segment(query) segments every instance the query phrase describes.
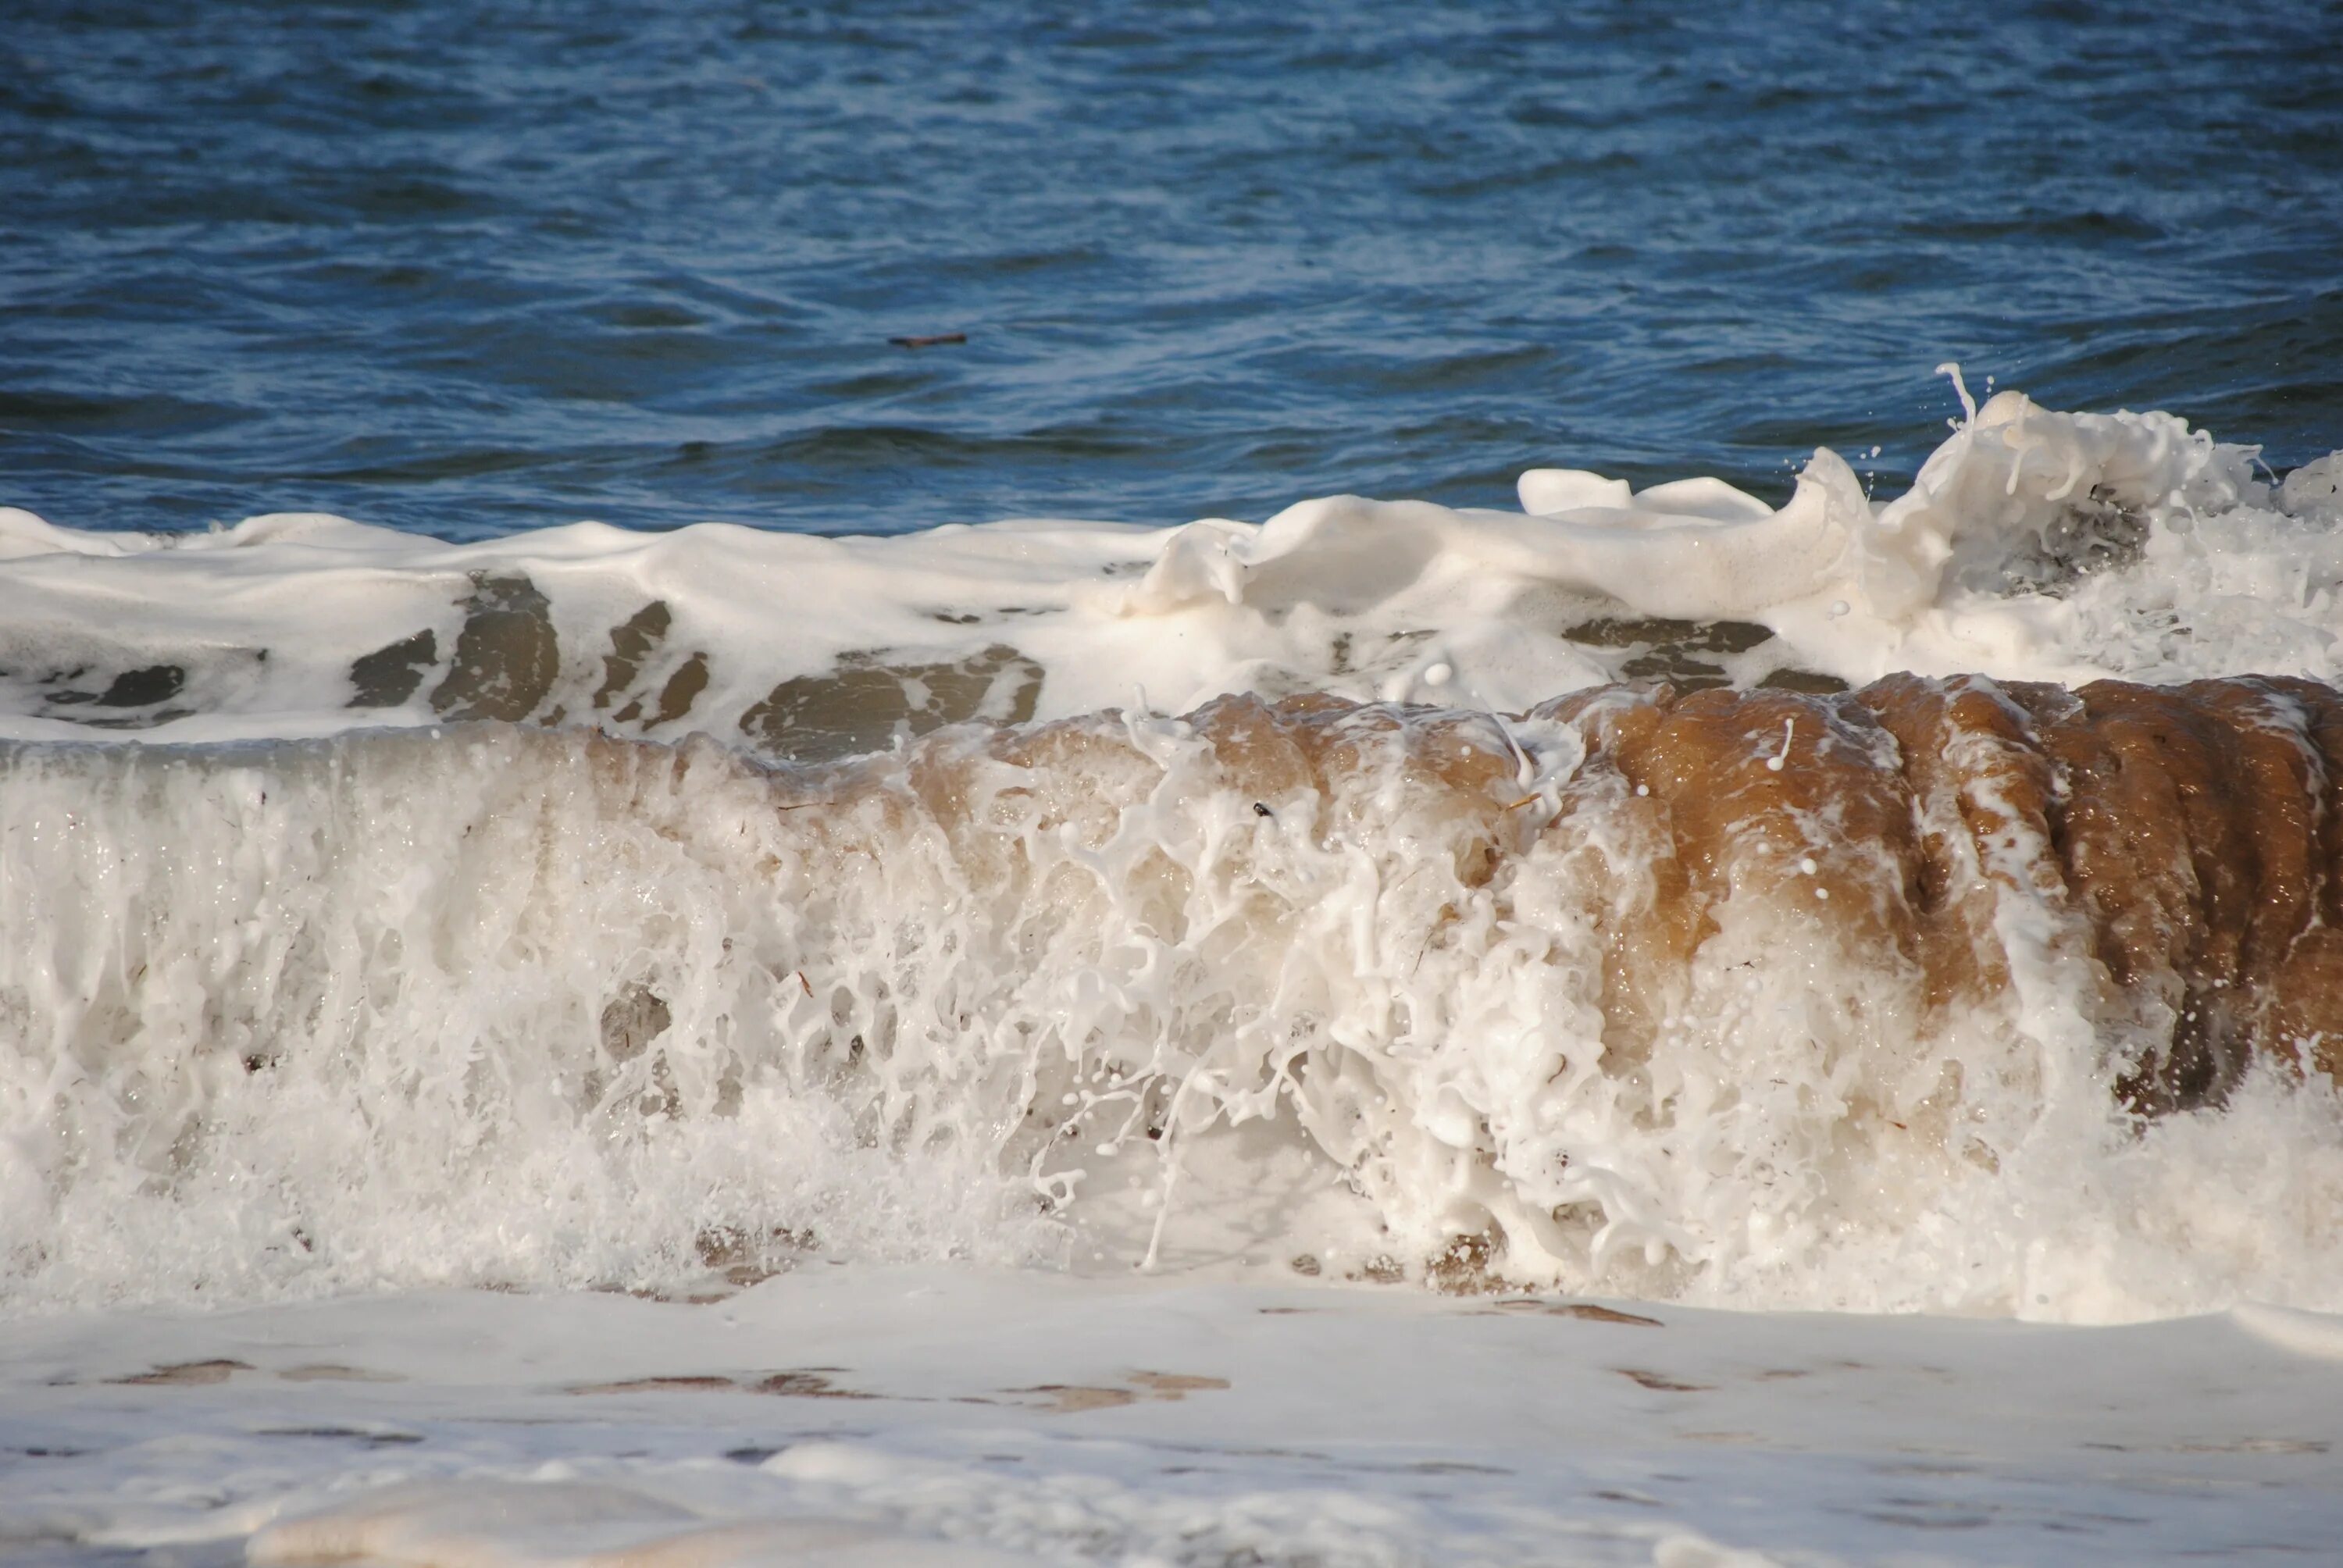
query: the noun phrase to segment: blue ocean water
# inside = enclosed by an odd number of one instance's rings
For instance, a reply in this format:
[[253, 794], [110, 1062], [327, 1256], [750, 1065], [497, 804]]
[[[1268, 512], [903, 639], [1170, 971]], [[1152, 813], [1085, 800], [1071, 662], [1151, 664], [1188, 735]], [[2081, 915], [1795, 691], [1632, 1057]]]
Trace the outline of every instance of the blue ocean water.
[[[682, 0], [660, 6], [442, 0], [369, 5], [12, 1], [0, 31], [0, 499], [77, 527], [188, 528], [266, 510], [322, 509], [461, 539], [592, 517], [642, 528], [719, 518], [790, 530], [888, 531], [1034, 513], [1169, 523], [1208, 513], [1257, 518], [1299, 497], [1341, 491], [1503, 505], [1523, 467], [1560, 462], [1647, 479], [1707, 471], [1778, 497], [1790, 465], [1824, 442], [1896, 486], [1957, 411], [1932, 367], [1947, 358], [2065, 407], [2168, 407], [2289, 467], [2343, 443], [2343, 5], [2245, 0], [2210, 10], [2147, 5], [1644, 4], [781, 5]], [[966, 341], [905, 349], [890, 337], [949, 334]]]

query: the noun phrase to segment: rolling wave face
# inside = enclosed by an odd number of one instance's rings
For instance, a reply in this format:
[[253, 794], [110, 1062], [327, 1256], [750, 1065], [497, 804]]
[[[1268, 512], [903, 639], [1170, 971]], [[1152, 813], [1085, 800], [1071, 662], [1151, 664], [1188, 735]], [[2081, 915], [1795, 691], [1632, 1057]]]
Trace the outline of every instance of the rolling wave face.
[[1014, 1229], [915, 1148], [878, 1151], [828, 1094], [830, 1030], [809, 1023], [793, 918], [773, 870], [792, 842], [760, 777], [704, 749], [689, 757], [484, 725], [437, 740], [401, 734], [200, 752], [25, 748], [7, 758], [6, 1101], [12, 1135], [0, 1157], [13, 1285], [45, 1294], [234, 1295], [378, 1282], [575, 1282], [672, 1279], [703, 1251], [735, 1262], [736, 1235], [785, 1240], [840, 1208], [869, 1212], [869, 1231], [838, 1239], [914, 1253], [1015, 1249]]
[[[231, 1296], [430, 1280], [670, 1287], [717, 1266], [753, 1274], [806, 1253], [1139, 1260], [1249, 1161], [1302, 1161], [1345, 1194], [1340, 1222], [1296, 1211], [1263, 1256], [1316, 1248], [1459, 1287], [1497, 1278], [1751, 1304], [1964, 1308], [2088, 1318], [2202, 1308], [2241, 1293], [2329, 1306], [2343, 1152], [2332, 1075], [2342, 1027], [2343, 698], [2301, 681], [2058, 689], [1904, 678], [1846, 695], [1601, 689], [1506, 719], [1484, 712], [1234, 697], [1188, 715], [951, 729], [877, 758], [773, 769], [703, 741], [675, 748], [502, 723], [209, 749], [18, 745], [0, 755], [0, 1107], [5, 1290], [23, 1301]], [[1134, 1172], [1162, 1218], [1132, 1230], [1099, 1222]]]

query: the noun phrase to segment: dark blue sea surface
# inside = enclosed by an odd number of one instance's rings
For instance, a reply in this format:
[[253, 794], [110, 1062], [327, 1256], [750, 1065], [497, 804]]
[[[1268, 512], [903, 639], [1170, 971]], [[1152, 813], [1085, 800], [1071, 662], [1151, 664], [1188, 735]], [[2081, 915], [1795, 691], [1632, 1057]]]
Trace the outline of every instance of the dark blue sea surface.
[[[1563, 463], [1651, 479], [1707, 471], [1775, 496], [1818, 442], [1899, 487], [1957, 409], [1932, 367], [1947, 358], [2063, 407], [2168, 407], [2289, 467], [2343, 444], [2343, 5], [2282, 0], [2134, 5], [1459, 4], [1129, 5], [407, 3], [9, 4], [0, 25], [0, 499], [77, 527], [181, 529], [268, 510], [324, 509], [462, 539], [592, 517], [642, 528], [715, 519], [812, 531], [890, 531], [1035, 513], [1172, 523], [1206, 513], [1258, 518], [1300, 497], [1340, 491], [1503, 505], [1523, 467]], [[889, 338], [957, 333], [966, 341], [906, 349]]]

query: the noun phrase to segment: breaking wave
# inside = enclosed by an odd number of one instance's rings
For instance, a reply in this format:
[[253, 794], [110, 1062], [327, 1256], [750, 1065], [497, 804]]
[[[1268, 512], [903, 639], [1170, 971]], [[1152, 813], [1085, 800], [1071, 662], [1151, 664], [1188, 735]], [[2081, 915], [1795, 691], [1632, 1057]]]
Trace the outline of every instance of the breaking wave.
[[1962, 425], [1906, 497], [1875, 507], [1827, 452], [1778, 511], [1710, 480], [1643, 491], [1560, 469], [1524, 476], [1521, 516], [1340, 498], [1251, 526], [1002, 525], [879, 542], [703, 530], [649, 539], [588, 526], [459, 549], [327, 519], [266, 518], [176, 548], [7, 520], [0, 861], [0, 1296], [19, 1303], [258, 1295], [429, 1282], [691, 1290], [827, 1255], [1288, 1268], [1471, 1289], [1504, 1281], [1727, 1303], [2129, 1318], [2257, 1298], [2343, 1308], [2343, 696], [2337, 695], [2335, 458], [2268, 486], [2230, 448], [2162, 416], [2059, 415], [2005, 393]]
[[[704, 742], [679, 749], [504, 725], [219, 749], [16, 746], [0, 762], [8, 881], [0, 1012], [12, 1037], [0, 1185], [15, 1292], [205, 1294], [425, 1279], [674, 1287], [713, 1267], [769, 1271], [809, 1251], [1029, 1260], [1086, 1249], [1131, 1264], [1251, 1169], [1309, 1164], [1344, 1202], [1268, 1213], [1257, 1243], [1462, 1287], [1500, 1279], [1728, 1302], [2125, 1313], [2182, 1308], [2232, 1291], [2326, 1302], [2343, 1170], [2330, 1082], [2343, 1017], [2338, 855], [2343, 697], [2303, 682], [2057, 690], [1901, 678], [1843, 698], [1603, 689], [1504, 721], [1489, 714], [1237, 697], [1190, 716], [954, 729], [876, 759], [773, 770]], [[1153, 1221], [1087, 1226], [1092, 1189], [1140, 1185]]]

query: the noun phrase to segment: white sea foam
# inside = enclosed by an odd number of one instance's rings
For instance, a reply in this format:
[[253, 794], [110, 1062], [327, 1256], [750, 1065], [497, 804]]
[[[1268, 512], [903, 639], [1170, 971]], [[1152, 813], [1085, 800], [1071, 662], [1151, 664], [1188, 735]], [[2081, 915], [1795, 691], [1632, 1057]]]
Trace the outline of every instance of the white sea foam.
[[2120, 1112], [2088, 976], [2061, 959], [2056, 912], [2008, 891], [1998, 940], [2021, 984], [1949, 1019], [1923, 1007], [1924, 978], [1889, 944], [1755, 888], [1727, 901], [1640, 1057], [1604, 1016], [1613, 911], [1645, 895], [1636, 816], [1620, 781], [1579, 778], [1575, 730], [1458, 719], [1443, 734], [1493, 759], [1506, 791], [1574, 790], [1568, 812], [1500, 812], [1503, 843], [1400, 765], [1406, 732], [1364, 733], [1326, 791], [1240, 789], [1187, 725], [1161, 719], [1065, 730], [1048, 766], [1008, 765], [955, 730], [889, 762], [781, 780], [712, 745], [669, 750], [499, 725], [225, 750], [32, 746], [0, 757], [0, 839], [12, 896], [1, 909], [1, 1221], [8, 1293], [21, 1302], [249, 1296], [427, 1282], [689, 1287], [712, 1268], [785, 1266], [806, 1252], [1124, 1267], [1152, 1259], [1416, 1273], [1461, 1237], [1496, 1238], [1510, 1279], [1745, 1305], [1953, 1310], [2115, 1320], [2262, 1299], [2329, 1310], [2342, 1302], [2343, 1124], [2331, 1094], [2257, 1076], [2226, 1107], [2137, 1128]]
[[[0, 757], [0, 1294], [18, 1303], [268, 1295], [437, 1282], [684, 1286], [711, 1268], [780, 1266], [799, 1251], [1127, 1267], [1143, 1260], [1417, 1271], [1460, 1237], [1498, 1235], [1513, 1278], [1722, 1302], [2118, 1319], [2268, 1301], [2343, 1308], [2343, 1127], [2330, 1096], [2256, 1077], [2227, 1106], [2137, 1127], [2117, 1113], [2090, 1002], [2043, 910], [2006, 897], [1994, 938], [2017, 980], [2001, 1002], [1925, 1022], [1909, 967], [1773, 900], [1729, 903], [1641, 1065], [1604, 1061], [1605, 911], [1640, 887], [1631, 803], [1583, 791], [1565, 831], [1522, 809], [1494, 880], [1476, 879], [1473, 831], [1370, 745], [1325, 789], [1262, 799], [1233, 788], [1185, 726], [1141, 712], [1081, 731], [1112, 741], [1053, 771], [1009, 769], [952, 734], [861, 768], [843, 805], [809, 772], [771, 777], [739, 752], [834, 754], [953, 717], [1051, 718], [1133, 700], [1176, 710], [1223, 691], [1307, 689], [1513, 711], [1651, 659], [1861, 680], [1891, 669], [2171, 678], [2254, 669], [2334, 679], [2343, 546], [2318, 471], [2271, 492], [2247, 459], [2165, 416], [2060, 415], [2004, 393], [1954, 435], [1907, 496], [1875, 508], [1827, 452], [1778, 512], [1710, 480], [1645, 490], [1550, 469], [1524, 477], [1523, 515], [1342, 498], [1301, 504], [1260, 527], [1007, 524], [886, 540], [821, 540], [709, 527], [651, 538], [591, 525], [457, 548], [323, 518], [265, 518], [192, 540], [124, 540], [0, 514], [0, 667], [19, 744]], [[1459, 719], [1456, 742], [1503, 759], [1507, 792], [1554, 801], [1582, 755], [1570, 728]], [[673, 753], [531, 726], [444, 724], [502, 702], [508, 717], [721, 739]], [[353, 709], [354, 664], [426, 632], [396, 700]], [[1718, 638], [1649, 618], [1764, 627]]]
[[0, 1489], [0, 1546], [38, 1561], [111, 1551], [217, 1560], [241, 1541], [256, 1564], [358, 1560], [417, 1568], [545, 1568], [548, 1564], [1021, 1563], [1398, 1568], [1402, 1565], [1845, 1564], [1912, 1560], [1975, 1563], [2318, 1558], [2335, 1538], [2338, 1320], [2270, 1309], [2103, 1331], [1923, 1318], [1737, 1312], [1324, 1288], [1323, 1281], [1081, 1280], [1041, 1271], [877, 1265], [805, 1270], [702, 1308], [603, 1294], [408, 1293], [207, 1312], [153, 1308], [15, 1320], [0, 1345], [0, 1403], [17, 1457]]
[[[1341, 498], [1302, 502], [1260, 525], [1212, 518], [1172, 529], [1039, 520], [949, 527], [900, 538], [826, 539], [709, 524], [657, 536], [584, 523], [460, 548], [328, 517], [275, 515], [197, 537], [80, 533], [0, 508], [0, 733], [32, 739], [127, 731], [163, 740], [306, 735], [486, 712], [673, 737], [695, 729], [785, 751], [784, 720], [822, 697], [802, 686], [843, 678], [868, 711], [860, 743], [884, 743], [891, 709], [912, 729], [961, 717], [1067, 716], [1146, 699], [1179, 712], [1224, 692], [1301, 690], [1514, 710], [1569, 690], [1688, 660], [1746, 685], [1781, 669], [1861, 683], [1895, 669], [2075, 681], [2109, 675], [2165, 681], [2249, 671], [2338, 679], [2343, 551], [2329, 458], [2274, 488], [2253, 477], [2253, 448], [2221, 445], [2167, 414], [2062, 414], [2004, 391], [1957, 427], [1904, 496], [1875, 505], [1836, 455], [1818, 450], [1779, 511], [1715, 479], [1684, 479], [1632, 495], [1623, 483], [1562, 469], [1523, 475], [1524, 514]], [[1650, 618], [1745, 627], [1677, 648]], [[360, 659], [397, 649], [373, 683], [353, 678]], [[613, 635], [656, 604], [651, 628]], [[900, 689], [873, 708], [874, 679]]]

